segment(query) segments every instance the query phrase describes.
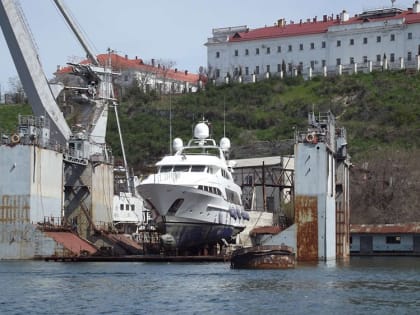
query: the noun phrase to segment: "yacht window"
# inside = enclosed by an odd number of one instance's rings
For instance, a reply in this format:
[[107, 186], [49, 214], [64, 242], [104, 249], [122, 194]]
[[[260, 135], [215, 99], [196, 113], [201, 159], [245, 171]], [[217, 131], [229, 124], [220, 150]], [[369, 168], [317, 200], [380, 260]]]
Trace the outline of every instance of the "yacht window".
[[120, 204], [120, 210], [124, 210], [124, 204]]
[[191, 172], [204, 172], [205, 170], [205, 166], [203, 165], [192, 165], [191, 168]]
[[212, 167], [208, 167], [207, 172], [211, 174], [215, 173], [214, 172], [213, 168]]
[[128, 211], [130, 209], [130, 205], [128, 204], [126, 204], [126, 210]]
[[190, 166], [188, 165], [175, 165], [174, 168], [174, 170], [172, 171], [177, 172], [188, 172], [190, 168]]
[[134, 211], [135, 211], [135, 205], [133, 203], [131, 206], [131, 210]]
[[184, 200], [185, 199], [176, 199], [169, 209], [168, 208], [168, 213], [173, 214], [177, 213], [176, 212], [182, 204]]
[[226, 188], [226, 193], [227, 199], [228, 201], [238, 205], [242, 205], [241, 204], [240, 196], [235, 192], [231, 190]]
[[166, 172], [170, 172], [172, 170], [172, 166], [168, 165], [164, 165], [166, 166], [162, 166], [161, 165], [160, 170], [161, 173]]

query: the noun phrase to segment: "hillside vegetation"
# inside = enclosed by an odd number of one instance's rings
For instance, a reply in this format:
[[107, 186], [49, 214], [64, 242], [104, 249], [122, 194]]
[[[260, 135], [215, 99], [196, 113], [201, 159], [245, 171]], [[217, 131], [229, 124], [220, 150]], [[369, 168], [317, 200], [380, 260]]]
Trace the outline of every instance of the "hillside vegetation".
[[[292, 141], [294, 130], [306, 128], [308, 111], [320, 112], [331, 111], [336, 117], [338, 125], [346, 127], [348, 134], [348, 150], [352, 158], [352, 223], [379, 223], [413, 221], [420, 221], [419, 199], [418, 194], [420, 190], [419, 169], [417, 162], [420, 158], [420, 74], [401, 71], [397, 72], [381, 72], [326, 78], [318, 78], [308, 81], [298, 78], [281, 80], [271, 79], [252, 84], [233, 84], [216, 87], [210, 86], [200, 93], [171, 96], [159, 96], [153, 93], [145, 94], [133, 86], [120, 102], [119, 115], [129, 164], [137, 173], [146, 172], [155, 161], [170, 151], [170, 113], [172, 117], [172, 135], [186, 141], [191, 137], [193, 124], [203, 117], [211, 122], [214, 138], [219, 139], [223, 136], [225, 120], [226, 136], [231, 139], [233, 149], [231, 157], [238, 158], [293, 153]], [[110, 111], [107, 140], [113, 149], [114, 155], [121, 157], [121, 153], [114, 114]], [[0, 106], [0, 129], [4, 129], [3, 106]]]

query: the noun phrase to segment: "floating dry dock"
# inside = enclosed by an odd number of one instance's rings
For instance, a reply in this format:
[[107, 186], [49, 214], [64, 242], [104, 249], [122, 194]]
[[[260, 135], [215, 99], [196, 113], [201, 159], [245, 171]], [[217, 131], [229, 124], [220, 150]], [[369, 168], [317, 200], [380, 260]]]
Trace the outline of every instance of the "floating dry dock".
[[45, 261], [68, 262], [224, 262], [229, 261], [229, 256], [176, 256], [154, 255], [128, 255], [126, 256], [76, 256], [72, 257], [66, 256], [58, 257], [60, 256], [52, 256], [43, 258]]

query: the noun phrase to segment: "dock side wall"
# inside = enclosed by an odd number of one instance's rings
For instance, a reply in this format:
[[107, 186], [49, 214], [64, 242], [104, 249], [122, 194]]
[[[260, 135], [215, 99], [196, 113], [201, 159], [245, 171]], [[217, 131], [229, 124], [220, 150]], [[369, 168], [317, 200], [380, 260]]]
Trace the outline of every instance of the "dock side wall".
[[32, 146], [22, 145], [9, 146], [3, 144], [0, 149], [0, 259], [32, 259], [38, 256], [53, 254], [56, 244], [49, 242], [45, 237], [42, 232], [37, 229], [36, 224], [45, 220], [57, 220], [61, 217], [62, 201], [62, 155], [56, 152]]

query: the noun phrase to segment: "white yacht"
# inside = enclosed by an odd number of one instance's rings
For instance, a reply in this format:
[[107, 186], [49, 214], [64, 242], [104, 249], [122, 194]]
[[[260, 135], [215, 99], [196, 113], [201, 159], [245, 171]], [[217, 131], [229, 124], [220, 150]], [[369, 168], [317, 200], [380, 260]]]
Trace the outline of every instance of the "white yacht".
[[205, 122], [199, 122], [194, 129], [194, 136], [185, 147], [181, 139], [177, 138], [173, 140], [174, 155], [166, 156], [156, 164], [157, 172], [149, 176], [137, 186], [139, 193], [150, 206], [157, 229], [162, 233], [162, 241], [179, 249], [196, 248], [206, 245], [213, 245], [219, 242], [225, 243], [245, 228], [245, 220], [249, 220], [249, 216], [243, 207], [241, 197], [241, 188], [233, 181], [231, 165], [227, 162], [225, 156], [230, 148], [230, 139], [222, 137], [219, 146], [214, 139], [209, 138], [209, 125]]

